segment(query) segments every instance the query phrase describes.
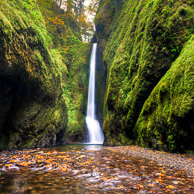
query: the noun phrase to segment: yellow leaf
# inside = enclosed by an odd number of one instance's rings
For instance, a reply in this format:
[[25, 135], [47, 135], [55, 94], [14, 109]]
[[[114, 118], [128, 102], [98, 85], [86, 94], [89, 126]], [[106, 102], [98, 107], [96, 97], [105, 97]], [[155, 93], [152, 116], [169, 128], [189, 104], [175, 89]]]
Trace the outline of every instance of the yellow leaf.
[[165, 187], [167, 188], [175, 188], [171, 185], [167, 186]]
[[104, 181], [106, 181], [108, 179], [104, 177], [100, 178]]

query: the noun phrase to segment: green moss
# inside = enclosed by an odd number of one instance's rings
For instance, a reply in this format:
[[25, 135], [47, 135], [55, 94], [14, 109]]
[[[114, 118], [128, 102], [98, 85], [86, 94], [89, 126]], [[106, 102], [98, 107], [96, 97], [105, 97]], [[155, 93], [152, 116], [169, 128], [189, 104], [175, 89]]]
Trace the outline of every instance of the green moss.
[[[88, 72], [88, 64], [89, 44], [81, 42], [80, 30], [77, 23], [75, 22], [75, 18], [71, 15], [64, 13], [64, 10], [59, 10], [53, 2], [49, 0], [50, 6], [48, 6], [48, 0], [39, 0], [39, 6], [45, 18], [47, 30], [52, 38], [54, 44], [53, 47], [52, 52], [56, 61], [59, 66], [61, 74], [65, 77], [61, 83], [63, 90], [63, 97], [66, 103], [67, 107], [68, 121], [63, 141], [83, 141], [85, 115], [87, 96]], [[52, 19], [58, 21], [58, 19], [62, 20], [64, 23], [63, 25], [59, 24], [55, 24], [51, 22]], [[77, 26], [71, 27], [71, 23], [75, 23]]]
[[194, 70], [193, 59], [194, 61], [193, 52], [194, 38], [192, 37], [187, 43], [180, 54], [180, 55], [175, 61], [172, 66], [165, 75], [156, 86], [147, 100], [144, 105], [135, 128], [138, 132], [138, 143], [141, 145], [148, 144], [150, 141], [153, 145], [153, 137], [157, 138], [160, 143], [162, 148], [171, 151], [181, 151], [189, 149], [194, 149], [192, 137], [193, 133], [193, 123], [192, 119], [194, 104], [193, 98], [194, 96], [194, 78], [193, 74]]
[[[149, 1], [137, 0], [133, 1], [127, 0], [117, 4], [114, 0], [100, 1], [100, 6], [95, 20], [97, 31], [97, 37], [103, 57], [103, 61], [107, 69], [107, 89], [104, 104], [104, 109], [105, 119], [103, 127], [106, 137], [106, 142], [109, 144], [111, 140], [118, 143], [119, 133], [124, 133], [129, 138], [135, 141], [138, 137], [139, 133], [136, 128], [134, 128], [140, 113], [145, 102], [155, 87], [171, 66], [180, 54], [184, 45], [190, 38], [193, 33], [194, 26], [193, 19], [194, 13], [192, 7], [194, 2], [181, 0], [175, 1], [163, 1], [155, 0]], [[163, 88], [160, 95], [156, 96], [165, 101], [164, 96], [166, 89], [165, 83], [163, 83]], [[148, 113], [154, 109], [155, 104], [152, 102]], [[151, 141], [145, 144], [152, 146], [153, 142]], [[149, 119], [145, 124], [152, 125]], [[157, 126], [153, 130], [157, 132]], [[183, 100], [181, 96], [178, 101]], [[183, 108], [181, 112], [185, 112], [185, 109]], [[188, 101], [188, 106], [192, 106]], [[149, 139], [149, 135], [145, 137]], [[168, 110], [166, 105], [165, 110]]]
[[[0, 36], [1, 47], [0, 54], [0, 63], [3, 64], [0, 69], [0, 76], [3, 76], [0, 86], [2, 92], [0, 94], [0, 104], [5, 104], [5, 108], [1, 106], [2, 117], [0, 114], [0, 135], [0, 139], [4, 147], [14, 148], [55, 145], [70, 139], [74, 140], [74, 135], [81, 141], [84, 131], [85, 104], [87, 92], [87, 85], [88, 69], [87, 62], [88, 44], [82, 42], [80, 32], [79, 26], [73, 14], [66, 13], [58, 8], [57, 4], [50, 0], [40, 0], [20, 1], [16, 0], [10, 1], [2, 0], [0, 10]], [[9, 81], [3, 78], [8, 77]], [[68, 139], [62, 138], [68, 136]], [[4, 76], [4, 72], [8, 73]], [[71, 138], [69, 138], [69, 134], [71, 134]]]
[[[1, 136], [1, 142], [3, 142], [4, 147], [15, 148], [19, 148], [23, 147], [27, 144], [34, 146], [46, 146], [55, 144], [63, 138], [55, 136], [63, 130], [64, 131], [67, 120], [67, 112], [64, 98], [62, 97], [63, 89], [61, 83], [67, 73], [62, 74], [59, 62], [52, 52], [51, 48], [53, 44], [50, 36], [48, 35], [44, 19], [35, 0], [27, 1], [18, 1], [16, 0], [7, 2], [3, 0], [1, 3], [0, 12], [0, 40], [1, 44], [0, 59], [0, 63], [3, 64], [0, 69], [2, 82], [1, 87], [6, 87], [7, 91], [4, 97], [7, 101], [5, 105], [8, 108], [0, 118], [1, 122], [0, 130]], [[47, 131], [50, 131], [50, 137], [46, 136]], [[40, 137], [39, 134], [46, 134]], [[37, 138], [37, 141], [32, 140]], [[3, 98], [1, 96], [1, 103]], [[3, 95], [2, 91], [0, 96]]]

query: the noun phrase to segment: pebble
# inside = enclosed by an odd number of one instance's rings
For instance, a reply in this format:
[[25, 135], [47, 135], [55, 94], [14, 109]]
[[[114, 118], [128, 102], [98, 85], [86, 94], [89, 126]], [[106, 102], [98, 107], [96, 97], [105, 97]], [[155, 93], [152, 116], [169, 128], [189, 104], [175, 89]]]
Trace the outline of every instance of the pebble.
[[176, 185], [180, 182], [177, 181], [173, 181], [171, 182]]
[[148, 148], [145, 148], [137, 146], [118, 146], [114, 147], [110, 147], [112, 148], [107, 147], [106, 149], [120, 153], [126, 154], [130, 156], [137, 157], [145, 158], [151, 160], [149, 161], [154, 161], [158, 163], [162, 166], [163, 165], [167, 165], [171, 168], [169, 169], [178, 169], [186, 172], [188, 176], [189, 175], [190, 175], [194, 176], [194, 170], [193, 172], [194, 166], [194, 155], [191, 155], [188, 157], [183, 154], [177, 154], [160, 151], [154, 151]]

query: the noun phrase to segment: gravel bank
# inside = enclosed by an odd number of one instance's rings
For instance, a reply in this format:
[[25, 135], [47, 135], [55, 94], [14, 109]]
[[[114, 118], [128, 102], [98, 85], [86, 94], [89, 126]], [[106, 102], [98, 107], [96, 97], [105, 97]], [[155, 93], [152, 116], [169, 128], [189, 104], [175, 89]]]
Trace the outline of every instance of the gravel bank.
[[110, 147], [104, 148], [115, 152], [117, 152], [122, 153], [126, 155], [126, 154], [133, 157], [140, 157], [148, 159], [154, 161], [158, 162], [160, 164], [169, 166], [169, 168], [176, 168], [180, 170], [184, 171], [190, 176], [194, 176], [194, 155], [192, 154], [188, 155], [180, 154], [169, 153], [161, 151], [154, 151], [150, 149], [137, 146], [118, 146], [114, 147]]

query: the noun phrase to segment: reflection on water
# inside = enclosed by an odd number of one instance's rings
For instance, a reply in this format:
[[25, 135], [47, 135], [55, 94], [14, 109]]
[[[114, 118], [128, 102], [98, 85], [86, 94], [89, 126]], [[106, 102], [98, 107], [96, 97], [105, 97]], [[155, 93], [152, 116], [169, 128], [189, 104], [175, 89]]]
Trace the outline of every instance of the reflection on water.
[[[4, 170], [1, 172], [0, 170], [0, 193], [9, 194], [7, 193], [22, 194], [33, 193], [37, 194], [45, 193], [49, 194], [50, 193], [56, 192], [56, 194], [65, 193], [78, 193], [78, 194], [87, 192], [89, 190], [96, 192], [96, 189], [88, 189], [88, 187], [81, 182], [83, 181], [75, 177], [76, 173], [66, 173], [50, 172], [44, 171], [44, 167], [41, 171], [39, 168], [18, 168], [19, 170], [14, 169], [9, 171]], [[99, 151], [103, 149], [102, 145], [78, 144], [73, 144], [71, 145], [66, 145], [54, 147], [38, 149], [37, 151], [46, 153], [48, 152], [60, 153], [64, 152], [70, 155], [72, 159], [76, 159], [79, 154], [84, 153], [88, 151]], [[91, 178], [91, 171], [89, 175]], [[99, 190], [98, 193], [102, 193]], [[2, 162], [4, 161], [0, 161], [0, 163]], [[13, 153], [16, 154], [18, 153]]]
[[100, 145], [94, 145], [82, 144], [80, 145], [67, 145], [50, 148], [34, 149], [21, 151], [3, 152], [0, 155], [0, 194], [6, 194], [10, 193], [17, 194], [54, 194], [73, 193], [77, 194], [104, 193], [171, 193], [193, 193], [194, 189], [193, 184], [193, 177], [189, 177], [181, 171], [175, 170], [152, 161], [141, 158], [136, 158], [113, 152]]
[[71, 149], [74, 150], [97, 150], [99, 151], [103, 149], [105, 147], [101, 144], [96, 144], [84, 143], [82, 144], [75, 144], [63, 145], [55, 147], [46, 148], [42, 148], [42, 150], [47, 151], [53, 151], [55, 150], [59, 152], [62, 151], [62, 152], [66, 151], [70, 151]]

